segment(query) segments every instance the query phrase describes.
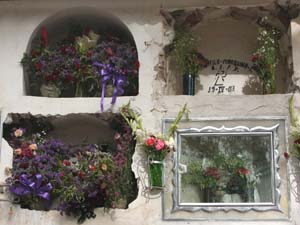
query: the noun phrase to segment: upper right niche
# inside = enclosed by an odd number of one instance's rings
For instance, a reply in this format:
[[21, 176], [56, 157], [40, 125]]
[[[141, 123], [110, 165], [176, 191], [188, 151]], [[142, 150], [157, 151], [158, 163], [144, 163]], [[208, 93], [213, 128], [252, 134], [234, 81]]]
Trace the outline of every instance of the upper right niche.
[[267, 7], [257, 7], [239, 8], [235, 7], [223, 8], [206, 8], [189, 10], [161, 11], [167, 25], [165, 26], [170, 32], [165, 32], [167, 38], [171, 41], [165, 46], [164, 51], [166, 62], [165, 67], [166, 95], [252, 95], [289, 93], [295, 89], [292, 80], [293, 70], [291, 36], [290, 31], [290, 20], [299, 14], [299, 7], [294, 7], [283, 8], [278, 5], [272, 5]]

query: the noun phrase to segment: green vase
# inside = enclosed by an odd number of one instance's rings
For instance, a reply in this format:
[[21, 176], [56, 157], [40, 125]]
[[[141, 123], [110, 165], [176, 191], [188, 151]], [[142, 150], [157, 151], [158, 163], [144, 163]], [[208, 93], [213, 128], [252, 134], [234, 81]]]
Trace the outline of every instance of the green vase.
[[149, 159], [149, 178], [150, 188], [153, 189], [162, 189], [163, 187], [163, 163], [162, 161], [158, 161]]

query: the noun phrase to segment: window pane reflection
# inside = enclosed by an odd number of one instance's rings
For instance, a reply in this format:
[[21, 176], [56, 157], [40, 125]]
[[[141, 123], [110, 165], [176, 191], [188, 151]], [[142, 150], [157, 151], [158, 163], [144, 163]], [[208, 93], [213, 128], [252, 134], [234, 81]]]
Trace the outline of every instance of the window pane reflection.
[[179, 160], [180, 164], [185, 166], [186, 170], [179, 173], [180, 187], [180, 203], [244, 203], [273, 202], [272, 175], [272, 164], [271, 153], [272, 141], [270, 133], [240, 135], [240, 134], [201, 134], [188, 134], [180, 135], [181, 141], [181, 150]]

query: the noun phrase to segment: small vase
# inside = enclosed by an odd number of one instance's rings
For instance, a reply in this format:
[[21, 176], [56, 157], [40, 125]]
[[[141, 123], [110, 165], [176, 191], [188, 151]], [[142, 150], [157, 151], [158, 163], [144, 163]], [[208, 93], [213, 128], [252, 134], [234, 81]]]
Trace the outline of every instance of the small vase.
[[193, 95], [191, 96], [195, 95], [195, 75], [193, 74], [187, 74], [183, 75], [183, 95]]
[[149, 158], [148, 160], [149, 170], [149, 179], [150, 189], [162, 189], [163, 187], [163, 161], [159, 161], [153, 160]]
[[43, 84], [40, 89], [41, 95], [45, 97], [59, 97], [61, 93], [60, 89], [57, 86], [53, 84], [49, 84], [47, 85]]

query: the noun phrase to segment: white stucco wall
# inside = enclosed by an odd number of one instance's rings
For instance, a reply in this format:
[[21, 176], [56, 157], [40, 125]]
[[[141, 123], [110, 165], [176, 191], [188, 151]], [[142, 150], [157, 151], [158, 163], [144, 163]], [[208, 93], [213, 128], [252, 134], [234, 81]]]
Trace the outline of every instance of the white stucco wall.
[[[135, 97], [119, 97], [114, 110], [131, 100], [132, 106], [140, 109], [145, 126], [149, 130], [159, 132], [161, 127], [161, 119], [166, 116], [175, 116], [177, 112], [184, 103], [188, 103], [192, 117], [229, 116], [289, 116], [288, 103], [289, 95], [243, 96], [161, 96], [159, 81], [154, 81], [157, 73], [154, 69], [159, 60], [159, 55], [163, 46], [163, 25], [159, 13], [160, 4], [155, 0], [154, 3], [138, 1], [126, 4], [126, 1], [118, 1], [118, 4], [106, 1], [69, 1], [65, 0], [52, 3], [33, 1], [24, 1], [0, 2], [0, 62], [1, 68], [0, 97], [1, 123], [5, 119], [8, 113], [27, 113], [49, 115], [76, 113], [92, 113], [100, 111], [100, 98], [60, 98], [54, 99], [48, 98], [24, 96], [23, 73], [20, 61], [25, 50], [31, 34], [41, 21], [61, 10], [77, 6], [89, 6], [108, 11], [119, 17], [128, 27], [135, 38], [140, 62], [139, 95]], [[191, 222], [167, 222], [161, 220], [161, 199], [159, 198], [149, 200], [142, 196], [140, 188], [140, 193], [136, 201], [130, 204], [129, 209], [125, 210], [114, 210], [104, 216], [101, 209], [96, 210], [97, 218], [85, 221], [86, 225], [98, 224], [149, 225], [173, 224], [230, 225], [291, 225], [300, 224], [299, 207], [292, 197], [291, 204], [291, 221], [249, 222], [217, 222], [213, 221]], [[60, 216], [57, 211], [44, 212], [21, 209], [17, 206], [12, 206], [13, 210], [10, 214], [10, 203], [0, 201], [0, 225], [13, 225], [17, 224], [24, 225], [68, 225], [77, 223], [75, 219]], [[5, 180], [4, 167], [11, 166], [12, 158], [12, 150], [2, 138], [0, 169], [0, 182]], [[294, 59], [300, 61], [300, 46], [299, 39], [295, 38]], [[108, 109], [110, 104], [110, 98], [105, 98], [105, 108]], [[296, 70], [300, 72], [300, 66], [295, 65]], [[296, 96], [295, 101], [300, 101], [300, 96]], [[252, 0], [250, 4], [260, 2]], [[171, 5], [171, 1], [165, 2]], [[192, 4], [193, 0], [187, 3]]]

